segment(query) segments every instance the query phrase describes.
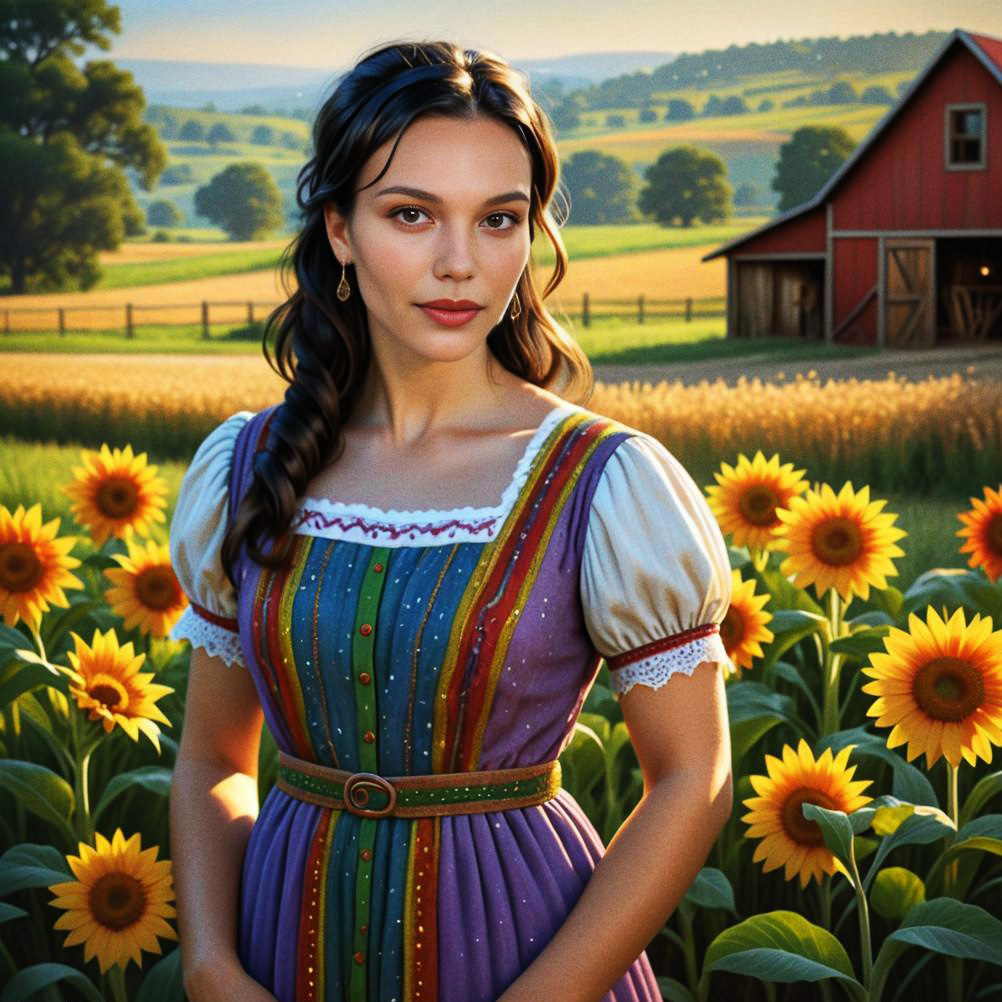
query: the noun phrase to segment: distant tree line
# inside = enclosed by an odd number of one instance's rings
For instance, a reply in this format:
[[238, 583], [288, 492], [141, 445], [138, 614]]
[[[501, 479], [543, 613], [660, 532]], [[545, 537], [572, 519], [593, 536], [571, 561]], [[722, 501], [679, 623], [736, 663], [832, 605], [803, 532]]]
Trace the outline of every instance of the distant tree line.
[[[206, 143], [209, 147], [215, 148], [221, 143], [234, 143], [241, 140], [229, 120], [221, 119], [205, 124], [202, 119], [193, 117], [184, 119], [179, 115], [180, 109], [171, 109], [161, 106], [151, 106], [146, 113], [145, 120], [155, 127], [161, 139], [188, 142]], [[291, 130], [280, 130], [262, 122], [247, 131], [247, 126], [241, 125], [241, 129], [252, 144], [263, 146], [278, 146], [297, 151], [303, 151], [308, 142]]]

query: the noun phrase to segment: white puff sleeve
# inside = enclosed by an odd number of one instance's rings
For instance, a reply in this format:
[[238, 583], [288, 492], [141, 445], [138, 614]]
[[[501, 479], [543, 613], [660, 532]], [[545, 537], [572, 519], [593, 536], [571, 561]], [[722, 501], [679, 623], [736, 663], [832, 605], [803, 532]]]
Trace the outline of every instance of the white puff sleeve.
[[171, 562], [180, 585], [190, 602], [171, 632], [173, 639], [183, 639], [232, 665], [245, 665], [237, 624], [237, 601], [234, 589], [223, 569], [220, 552], [228, 520], [227, 504], [231, 464], [236, 438], [253, 412], [241, 411], [231, 416], [211, 431], [199, 446], [183, 478], [169, 530], [169, 546]]
[[618, 446], [606, 463], [592, 499], [581, 568], [580, 585], [586, 626], [596, 650], [604, 657], [610, 672], [610, 684], [616, 699], [639, 682], [656, 689], [678, 670], [688, 675], [704, 660], [731, 666], [719, 629], [731, 602], [732, 578], [727, 548], [715, 518], [699, 488], [679, 461], [654, 437], [639, 431]]

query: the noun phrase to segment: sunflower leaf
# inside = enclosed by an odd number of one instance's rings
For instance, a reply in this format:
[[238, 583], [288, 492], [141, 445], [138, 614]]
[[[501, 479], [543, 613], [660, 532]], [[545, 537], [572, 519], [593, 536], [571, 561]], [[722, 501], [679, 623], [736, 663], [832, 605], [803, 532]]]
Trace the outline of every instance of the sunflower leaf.
[[903, 919], [911, 908], [925, 899], [925, 885], [918, 875], [904, 867], [887, 867], [877, 874], [869, 899], [870, 907], [884, 918], [897, 921]]
[[24, 843], [12, 847], [0, 857], [0, 895], [6, 896], [24, 888], [46, 887], [52, 884], [74, 879], [65, 858], [54, 846], [31, 843]]
[[867, 661], [870, 655], [876, 652], [885, 650], [884, 639], [890, 630], [890, 626], [875, 626], [862, 628], [851, 634], [834, 639], [829, 646], [832, 652], [848, 655], [860, 661]]
[[838, 979], [853, 998], [862, 1001], [867, 997], [863, 986], [854, 978], [851, 962], [844, 947], [835, 936], [823, 928], [813, 924], [795, 912], [781, 910], [755, 915], [721, 932], [708, 946], [704, 960], [704, 980], [711, 971], [725, 971], [752, 976], [768, 982], [818, 981], [830, 978]]
[[0, 924], [22, 917], [27, 916], [29, 913], [24, 909], [6, 902], [0, 902]]
[[901, 944], [916, 945], [941, 954], [1002, 965], [1002, 922], [981, 907], [946, 897], [940, 897], [918, 904], [909, 911], [899, 928], [887, 936], [885, 940]]
[[[914, 807], [913, 811], [892, 833], [883, 838], [872, 863], [863, 882], [863, 888], [866, 892], [889, 853], [900, 846], [912, 844], [928, 844], [955, 833], [955, 829], [949, 817], [941, 810], [923, 805], [909, 805]], [[927, 887], [930, 882], [928, 876], [926, 881]]]
[[109, 781], [98, 804], [94, 809], [92, 816], [95, 824], [111, 801], [134, 785], [139, 785], [153, 793], [163, 796], [169, 795], [171, 780], [171, 771], [159, 766], [144, 766], [115, 776]]
[[0, 684], [0, 708], [5, 707], [24, 693], [44, 685], [48, 685], [53, 681], [51, 672], [48, 668], [41, 665], [27, 665], [21, 664], [16, 666], [9, 676], [5, 676]]
[[802, 814], [806, 819], [815, 821], [820, 827], [825, 845], [843, 864], [851, 874], [853, 868], [852, 843], [854, 835], [853, 828], [848, 816], [845, 812], [824, 808], [814, 804], [806, 803], [801, 805]]
[[180, 948], [175, 948], [152, 965], [146, 974], [135, 997], [135, 1002], [181, 1002], [185, 999], [180, 960]]
[[56, 963], [41, 963], [17, 972], [6, 985], [0, 995], [0, 1002], [20, 1002], [37, 994], [47, 987], [62, 981], [66, 981], [87, 998], [96, 1002], [103, 1002], [101, 994], [89, 979], [80, 971], [67, 965]]
[[997, 622], [1002, 616], [1002, 590], [985, 581], [982, 575], [973, 571], [956, 568], [933, 568], [916, 577], [905, 594], [905, 601], [901, 611], [902, 620], [911, 612], [920, 612], [929, 606], [945, 606], [951, 609], [961, 606], [970, 611], [990, 616]]
[[683, 899], [701, 908], [723, 908], [737, 916], [733, 889], [726, 875], [721, 870], [705, 865], [699, 872]]
[[665, 1002], [694, 1002], [694, 998], [688, 988], [680, 982], [667, 976], [658, 976], [657, 981], [662, 997]]
[[13, 759], [0, 760], [0, 785], [14, 795], [25, 808], [55, 826], [71, 844], [76, 840], [69, 822], [73, 812], [75, 799], [72, 787], [61, 777], [46, 767], [39, 764]]
[[893, 795], [903, 803], [938, 806], [938, 801], [935, 791], [926, 775], [914, 766], [904, 760], [900, 754], [887, 747], [885, 740], [866, 730], [865, 725], [819, 738], [818, 751], [823, 752], [824, 748], [830, 745], [834, 752], [851, 743], [856, 746], [852, 752], [853, 757], [862, 756], [875, 757], [891, 766], [893, 773]]
[[1002, 769], [981, 778], [971, 790], [965, 800], [959, 815], [959, 821], [962, 826], [968, 821], [978, 815], [985, 804], [993, 797], [1002, 793]]

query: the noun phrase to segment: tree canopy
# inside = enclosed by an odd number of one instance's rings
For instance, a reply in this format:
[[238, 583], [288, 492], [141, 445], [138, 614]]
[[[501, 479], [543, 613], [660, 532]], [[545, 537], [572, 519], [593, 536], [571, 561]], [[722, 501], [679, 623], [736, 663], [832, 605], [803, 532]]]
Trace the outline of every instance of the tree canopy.
[[119, 9], [103, 0], [3, 0], [0, 11], [0, 160], [0, 274], [8, 279], [13, 292], [59, 287], [69, 281], [87, 288], [98, 279], [97, 251], [116, 248], [126, 233], [141, 231], [144, 217], [130, 191], [124, 169], [131, 169], [144, 189], [150, 190], [166, 164], [166, 153], [152, 126], [141, 121], [146, 98], [131, 76], [107, 60], [90, 60], [80, 69], [71, 58], [83, 55], [89, 45], [108, 50], [111, 34], [120, 31]]
[[720, 157], [711, 151], [691, 146], [679, 146], [663, 153], [645, 172], [647, 184], [641, 191], [638, 202], [640, 210], [646, 215], [652, 215], [662, 225], [672, 225], [678, 218], [683, 226], [690, 226], [696, 217], [704, 223], [722, 221], [730, 216], [732, 187], [726, 178], [726, 165]]
[[577, 224], [604, 224], [626, 222], [634, 218], [634, 175], [628, 165], [618, 158], [595, 151], [586, 150], [574, 153], [562, 167], [562, 175], [570, 196], [570, 222]]
[[817, 193], [853, 151], [856, 145], [849, 134], [841, 127], [804, 126], [796, 130], [788, 141], [780, 147], [775, 176], [770, 186], [781, 195], [778, 208], [782, 211], [804, 203], [814, 197]]
[[213, 177], [209, 183], [197, 189], [194, 198], [196, 212], [220, 226], [235, 240], [254, 240], [282, 224], [282, 203], [280, 191], [266, 169], [257, 163], [244, 162], [230, 165]]

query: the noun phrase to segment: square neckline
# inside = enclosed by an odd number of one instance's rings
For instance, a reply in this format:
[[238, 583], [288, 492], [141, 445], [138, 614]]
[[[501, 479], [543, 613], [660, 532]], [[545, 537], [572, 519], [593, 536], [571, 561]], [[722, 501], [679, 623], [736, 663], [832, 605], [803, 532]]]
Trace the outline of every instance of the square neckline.
[[534, 459], [548, 434], [561, 418], [582, 409], [568, 401], [564, 401], [546, 414], [530, 438], [498, 503], [482, 507], [466, 506], [443, 509], [405, 509], [385, 508], [360, 502], [341, 502], [313, 495], [303, 495], [297, 503], [294, 518], [299, 519], [311, 511], [335, 520], [347, 516], [377, 523], [381, 526], [407, 527], [416, 522], [424, 526], [446, 521], [463, 520], [494, 521], [506, 515], [510, 511], [523, 487]]

